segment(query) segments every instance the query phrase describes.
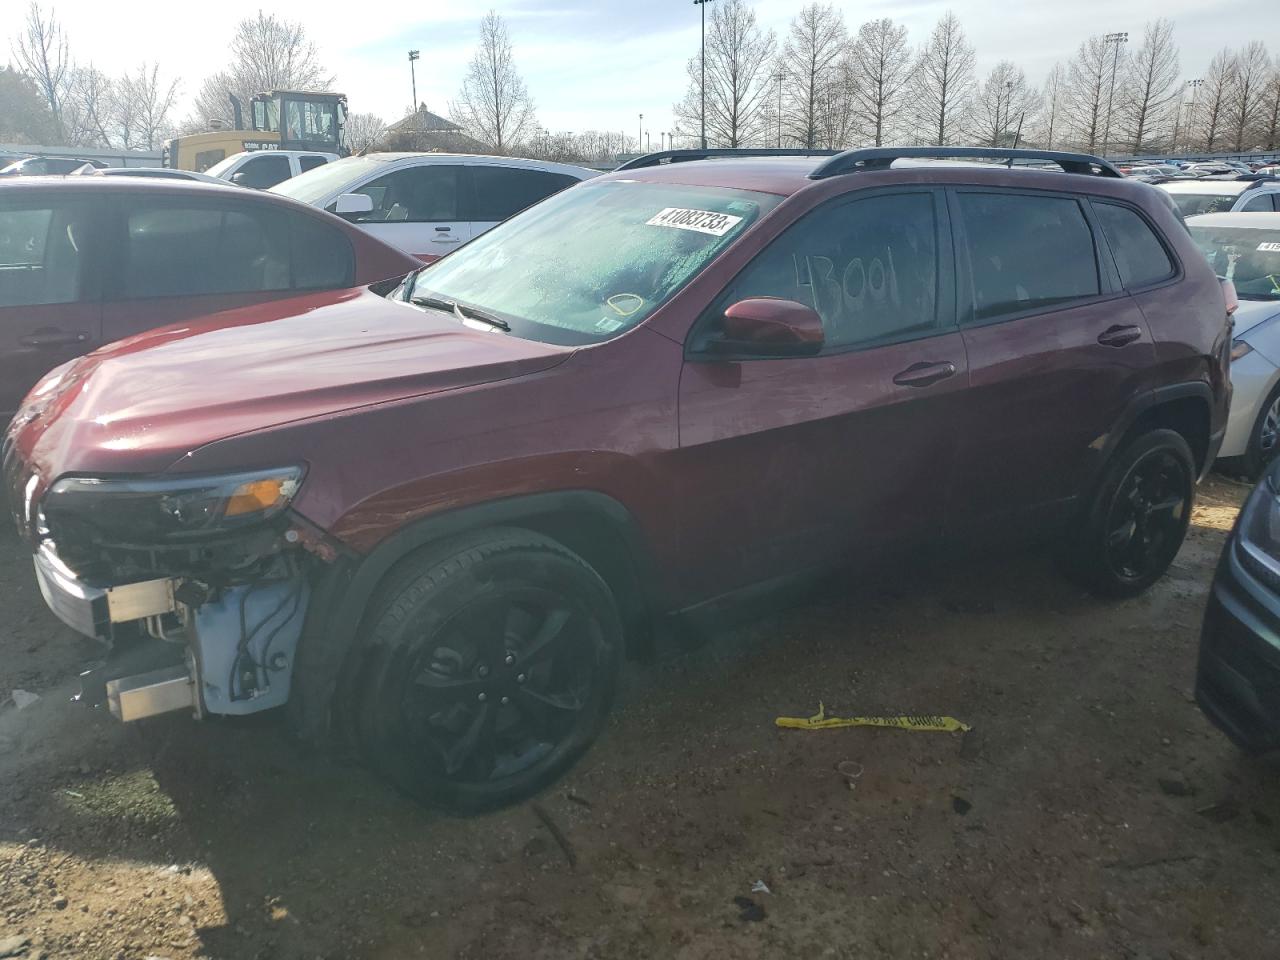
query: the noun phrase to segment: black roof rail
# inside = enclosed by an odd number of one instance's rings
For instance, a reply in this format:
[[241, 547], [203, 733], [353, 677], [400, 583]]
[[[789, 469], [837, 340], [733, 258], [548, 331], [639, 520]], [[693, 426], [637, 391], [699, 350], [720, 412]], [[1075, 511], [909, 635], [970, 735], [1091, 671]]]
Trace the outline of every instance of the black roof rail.
[[1249, 174], [1240, 174], [1230, 179], [1233, 179], [1238, 182], [1250, 182], [1250, 187], [1245, 188], [1248, 189], [1268, 183], [1280, 181], [1280, 177], [1270, 174], [1251, 173]]
[[1108, 161], [1093, 155], [1047, 150], [976, 147], [956, 147], [924, 146], [920, 147], [891, 147], [856, 149], [842, 152], [819, 166], [809, 174], [810, 178], [817, 179], [861, 171], [887, 169], [898, 159], [993, 159], [1006, 160], [1011, 167], [1014, 161], [1041, 162], [1054, 162], [1065, 172], [1123, 178], [1122, 174]]
[[726, 157], [828, 157], [838, 155], [840, 151], [827, 149], [759, 148], [709, 148], [705, 149], [674, 149], [649, 153], [629, 160], [614, 169], [618, 171], [663, 165], [680, 162]]

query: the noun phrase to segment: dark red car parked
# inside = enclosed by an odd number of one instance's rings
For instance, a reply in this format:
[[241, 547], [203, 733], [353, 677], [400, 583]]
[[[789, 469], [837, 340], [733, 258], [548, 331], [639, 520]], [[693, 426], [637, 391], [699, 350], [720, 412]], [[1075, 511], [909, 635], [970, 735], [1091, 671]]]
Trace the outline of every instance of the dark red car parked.
[[[310, 291], [348, 288], [403, 276], [421, 264], [337, 218], [282, 199], [224, 187], [124, 178], [20, 178], [0, 182], [0, 423], [6, 423], [29, 388], [49, 369], [101, 345], [145, 330], [233, 308], [291, 298]], [[293, 309], [277, 303], [276, 312]]]
[[[983, 532], [1057, 536], [1068, 569], [1104, 595], [1132, 595], [1162, 575], [1183, 542], [1195, 486], [1220, 444], [1229, 398], [1230, 301], [1161, 191], [1123, 179], [1105, 161], [1073, 154], [919, 148], [854, 151], [827, 158], [660, 155], [555, 195], [414, 275], [387, 297], [351, 290], [308, 295], [289, 316], [259, 306], [132, 338], [56, 370], [33, 391], [5, 440], [5, 475], [49, 605], [70, 624], [105, 639], [140, 620], [178, 663], [144, 674], [113, 667], [106, 698], [124, 720], [179, 707], [210, 714], [246, 713], [284, 704], [305, 736], [344, 729], [378, 770], [413, 795], [462, 811], [526, 797], [564, 770], [602, 728], [623, 654], [663, 619], [841, 562], [863, 563]], [[1009, 166], [895, 160], [975, 155], [1008, 159]]]

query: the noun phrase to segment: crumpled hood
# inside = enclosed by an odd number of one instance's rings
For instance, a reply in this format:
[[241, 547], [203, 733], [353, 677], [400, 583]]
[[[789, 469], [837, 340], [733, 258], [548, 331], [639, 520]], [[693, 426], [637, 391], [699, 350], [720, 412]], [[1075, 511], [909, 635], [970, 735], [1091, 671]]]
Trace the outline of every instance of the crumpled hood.
[[363, 289], [335, 291], [217, 314], [195, 322], [161, 328], [110, 345], [55, 370], [33, 389], [11, 432], [15, 451], [45, 484], [65, 473], [137, 473], [162, 471], [190, 451], [217, 440], [279, 424], [331, 414], [357, 407], [507, 379], [551, 368], [573, 351], [464, 326], [451, 316], [389, 301]]
[[1234, 327], [1233, 336], [1238, 337], [1273, 317], [1280, 316], [1280, 301], [1272, 300], [1252, 300], [1240, 299], [1238, 308], [1234, 316]]

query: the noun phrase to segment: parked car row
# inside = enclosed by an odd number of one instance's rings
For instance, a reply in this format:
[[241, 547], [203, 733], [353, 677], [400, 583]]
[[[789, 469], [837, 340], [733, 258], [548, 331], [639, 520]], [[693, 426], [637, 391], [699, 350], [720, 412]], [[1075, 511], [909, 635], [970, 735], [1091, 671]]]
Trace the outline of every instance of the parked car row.
[[[4, 438], [4, 481], [50, 608], [79, 631], [120, 645], [131, 630], [146, 638], [86, 681], [124, 719], [180, 708], [206, 716], [250, 713], [287, 704], [299, 734], [318, 739], [343, 730], [377, 770], [414, 797], [467, 813], [519, 800], [551, 782], [587, 748], [604, 723], [624, 653], [644, 646], [654, 625], [816, 570], [1008, 536], [1051, 540], [1070, 576], [1103, 596], [1134, 596], [1163, 576], [1186, 534], [1196, 484], [1228, 435], [1236, 277], [1247, 303], [1266, 281], [1237, 248], [1219, 252], [1215, 224], [1189, 233], [1170, 193], [1126, 179], [1104, 160], [1075, 154], [956, 148], [880, 148], [818, 158], [669, 151], [564, 189], [425, 266], [320, 210], [227, 188], [85, 177], [56, 188], [106, 205], [77, 228], [32, 200], [28, 240], [18, 243], [14, 282], [66, 296], [65, 264], [96, 248], [107, 259], [77, 274], [104, 289], [164, 297], [194, 273], [214, 277], [204, 296], [251, 295], [247, 305], [129, 337], [50, 371], [28, 395]], [[497, 164], [354, 159], [311, 170], [305, 201], [372, 224], [484, 225]], [[196, 221], [204, 224], [203, 256], [173, 253]], [[1050, 163], [1054, 168], [928, 162], [939, 157]], [[435, 183], [451, 165], [455, 207], [444, 210]], [[356, 238], [376, 247], [377, 269], [358, 271]], [[1205, 253], [1228, 259], [1221, 280]]]

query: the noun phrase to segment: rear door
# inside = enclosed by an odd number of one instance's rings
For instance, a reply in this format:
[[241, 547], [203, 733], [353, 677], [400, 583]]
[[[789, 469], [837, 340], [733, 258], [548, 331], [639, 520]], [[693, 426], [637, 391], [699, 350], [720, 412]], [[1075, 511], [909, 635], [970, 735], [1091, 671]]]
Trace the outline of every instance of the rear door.
[[477, 164], [468, 168], [473, 187], [474, 207], [470, 214], [471, 236], [479, 235], [497, 224], [545, 198], [579, 182], [576, 178], [560, 173], [516, 167]]
[[111, 221], [110, 265], [104, 285], [102, 320], [104, 342], [114, 341], [153, 328], [225, 310], [294, 295], [294, 283], [290, 249], [289, 213], [273, 203], [239, 203], [205, 196], [147, 195], [140, 191], [116, 198]]
[[471, 225], [466, 216], [468, 182], [464, 166], [453, 164], [423, 163], [380, 176], [349, 191], [369, 195], [373, 204], [373, 211], [346, 218], [351, 222], [387, 243], [429, 263], [445, 255], [472, 237]]
[[956, 525], [983, 533], [1022, 533], [1022, 522], [1063, 518], [1085, 483], [1103, 445], [1129, 405], [1144, 389], [1154, 362], [1152, 339], [1141, 310], [1124, 292], [1102, 258], [1103, 248], [1087, 200], [1069, 194], [964, 188], [950, 194], [958, 231], [962, 329], [970, 366], [971, 386], [953, 506]]
[[57, 192], [0, 191], [0, 423], [7, 422], [30, 387], [51, 368], [95, 348], [101, 341], [100, 261], [100, 202], [87, 196], [73, 200]]
[[[705, 597], [849, 558], [865, 559], [939, 537], [944, 519], [947, 489], [958, 444], [962, 402], [968, 376], [964, 346], [955, 325], [952, 256], [943, 192], [922, 188], [840, 199], [807, 215], [773, 241], [721, 294], [701, 319], [690, 340], [680, 386], [681, 507], [685, 554], [699, 562], [681, 573], [691, 595]], [[822, 318], [826, 345], [819, 356], [737, 359], [717, 353], [714, 344], [725, 308], [740, 299], [763, 296], [795, 300], [814, 308]]]

